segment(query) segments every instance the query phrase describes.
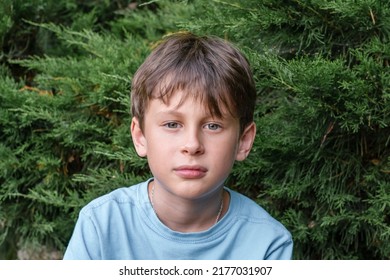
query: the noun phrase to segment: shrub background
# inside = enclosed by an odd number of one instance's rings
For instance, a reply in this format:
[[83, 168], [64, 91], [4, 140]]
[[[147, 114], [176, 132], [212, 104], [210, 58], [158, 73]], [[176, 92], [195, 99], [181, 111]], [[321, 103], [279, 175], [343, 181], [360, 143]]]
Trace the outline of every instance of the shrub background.
[[389, 65], [390, 8], [387, 1], [260, 1], [256, 0], [196, 1], [64, 1], [5, 1], [0, 4], [0, 255], [1, 259], [32, 258], [60, 258], [70, 237], [79, 209], [92, 199], [118, 187], [131, 185], [150, 176], [145, 159], [138, 158], [132, 146], [129, 130], [129, 92], [132, 76], [157, 41], [166, 34], [182, 30], [221, 36], [234, 42], [246, 53], [253, 67], [259, 96], [256, 111], [258, 134], [253, 150], [248, 160], [236, 165], [227, 185], [251, 197], [285, 224], [295, 239], [295, 259], [390, 259], [390, 76]]

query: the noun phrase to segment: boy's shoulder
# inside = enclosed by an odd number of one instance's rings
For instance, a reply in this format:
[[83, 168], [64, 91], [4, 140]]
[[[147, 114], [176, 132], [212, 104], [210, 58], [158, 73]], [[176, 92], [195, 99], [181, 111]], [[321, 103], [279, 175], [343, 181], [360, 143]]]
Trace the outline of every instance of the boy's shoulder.
[[135, 205], [139, 199], [140, 194], [139, 190], [147, 185], [147, 181], [127, 187], [121, 187], [114, 190], [108, 193], [94, 199], [84, 206], [81, 211], [83, 214], [87, 214], [91, 212], [96, 211], [103, 210], [111, 207], [114, 205]]
[[228, 189], [228, 190], [230, 194], [232, 203], [238, 204], [237, 205], [236, 210], [239, 211], [238, 215], [241, 215], [251, 217], [257, 217], [261, 219], [266, 219], [272, 216], [262, 207], [256, 202], [252, 199], [245, 195], [240, 193], [237, 191], [230, 189]]
[[231, 209], [235, 212], [234, 215], [240, 220], [244, 220], [254, 225], [258, 225], [258, 226], [262, 227], [262, 225], [266, 224], [279, 231], [288, 232], [286, 228], [276, 219], [268, 212], [261, 206], [256, 202], [248, 197], [236, 191], [229, 189], [232, 201], [235, 205], [231, 205]]

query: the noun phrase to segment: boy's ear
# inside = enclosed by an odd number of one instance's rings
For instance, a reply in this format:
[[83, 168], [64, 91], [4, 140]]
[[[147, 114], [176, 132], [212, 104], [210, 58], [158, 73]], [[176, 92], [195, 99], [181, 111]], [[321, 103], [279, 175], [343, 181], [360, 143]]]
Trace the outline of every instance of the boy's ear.
[[239, 140], [239, 144], [236, 156], [236, 160], [238, 161], [242, 161], [246, 159], [250, 152], [256, 135], [256, 126], [254, 122], [251, 123], [251, 124], [246, 127], [241, 136]]
[[131, 133], [133, 141], [133, 143], [137, 153], [140, 157], [145, 157], [147, 154], [147, 144], [146, 139], [142, 130], [141, 129], [138, 118], [133, 117], [132, 119], [131, 126]]

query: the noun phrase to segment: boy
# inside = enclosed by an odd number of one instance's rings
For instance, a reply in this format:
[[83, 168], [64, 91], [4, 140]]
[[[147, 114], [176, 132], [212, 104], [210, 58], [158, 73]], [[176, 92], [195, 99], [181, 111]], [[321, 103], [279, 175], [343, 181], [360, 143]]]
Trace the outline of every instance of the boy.
[[224, 182], [228, 176], [235, 161], [243, 161], [250, 152], [256, 132], [253, 115], [256, 96], [254, 83], [250, 67], [246, 59], [235, 47], [221, 39], [212, 37], [199, 37], [189, 33], [179, 33], [167, 37], [154, 50], [141, 66], [133, 78], [131, 99], [133, 119], [131, 125], [131, 132], [134, 145], [139, 156], [147, 158], [153, 178], [129, 188], [121, 188], [95, 200], [82, 209], [72, 237], [63, 259], [291, 259], [292, 241], [290, 233], [263, 209], [248, 198], [225, 187]]

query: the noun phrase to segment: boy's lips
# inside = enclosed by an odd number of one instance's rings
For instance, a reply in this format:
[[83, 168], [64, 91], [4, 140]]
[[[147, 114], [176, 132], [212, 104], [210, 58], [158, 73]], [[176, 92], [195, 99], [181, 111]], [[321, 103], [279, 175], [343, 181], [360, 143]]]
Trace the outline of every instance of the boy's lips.
[[184, 165], [186, 166], [180, 166], [176, 168], [174, 168], [174, 172], [180, 177], [187, 179], [196, 179], [201, 178], [205, 176], [208, 170], [204, 167], [200, 166], [190, 166]]

